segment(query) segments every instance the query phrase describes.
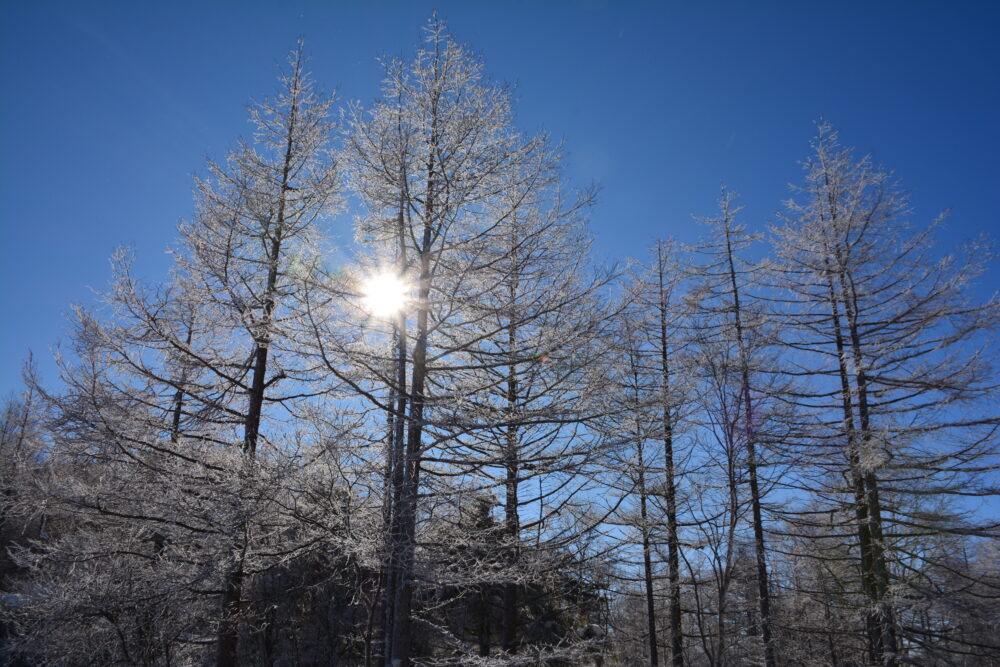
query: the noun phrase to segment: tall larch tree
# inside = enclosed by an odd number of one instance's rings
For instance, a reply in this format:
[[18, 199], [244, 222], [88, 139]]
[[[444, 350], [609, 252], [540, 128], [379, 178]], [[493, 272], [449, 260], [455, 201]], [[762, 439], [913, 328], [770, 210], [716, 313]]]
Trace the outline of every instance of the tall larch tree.
[[482, 61], [450, 36], [443, 21], [435, 17], [426, 25], [424, 43], [411, 61], [386, 60], [382, 99], [367, 110], [354, 110], [347, 152], [353, 187], [361, 194], [369, 211], [358, 230], [371, 252], [397, 263], [390, 270], [412, 286], [407, 307], [395, 327], [398, 342], [392, 355], [394, 372], [386, 373], [393, 401], [382, 401], [395, 421], [389, 452], [387, 575], [384, 656], [385, 665], [410, 665], [420, 484], [434, 483], [433, 451], [447, 449], [464, 429], [439, 408], [456, 399], [453, 382], [466, 362], [461, 354], [469, 343], [454, 335], [461, 330], [461, 288], [474, 283], [482, 240], [502, 223], [507, 193], [533, 180], [548, 181], [556, 156], [543, 137], [527, 138], [513, 128], [509, 89], [485, 78]]
[[[909, 610], [930, 595], [920, 576], [937, 558], [935, 549], [915, 546], [921, 536], [976, 535], [995, 538], [995, 526], [969, 513], [960, 499], [995, 494], [985, 474], [996, 467], [996, 369], [988, 351], [996, 331], [1000, 307], [995, 298], [979, 305], [967, 291], [990, 257], [987, 248], [974, 242], [957, 254], [936, 254], [932, 238], [941, 221], [920, 228], [908, 225], [908, 200], [888, 173], [839, 144], [836, 132], [826, 122], [820, 124], [810, 158], [804, 163], [805, 179], [774, 232], [777, 249], [777, 281], [790, 294], [785, 331], [788, 345], [800, 351], [802, 374], [810, 378], [811, 391], [794, 398], [815, 417], [812, 460], [830, 471], [816, 497], [834, 503], [830, 517], [851, 517], [856, 542], [848, 546], [857, 563], [868, 658], [873, 664], [890, 665], [925, 653], [918, 651]], [[813, 511], [799, 517], [807, 530]], [[942, 625], [939, 638], [946, 640], [952, 630]]]
[[759, 430], [761, 419], [761, 402], [766, 393], [760, 379], [762, 309], [750, 293], [758, 279], [759, 269], [742, 256], [752, 242], [761, 238], [748, 232], [734, 220], [740, 209], [736, 206], [732, 192], [724, 190], [719, 199], [720, 216], [702, 220], [711, 230], [707, 239], [694, 249], [703, 260], [695, 262], [693, 272], [695, 284], [690, 297], [695, 337], [710, 342], [710, 346], [729, 346], [735, 351], [735, 369], [738, 392], [738, 403], [734, 408], [740, 423], [740, 440], [746, 452], [743, 460], [748, 485], [756, 571], [760, 634], [763, 644], [764, 663], [769, 667], [776, 665], [764, 525], [762, 481], [759, 472], [761, 462]]

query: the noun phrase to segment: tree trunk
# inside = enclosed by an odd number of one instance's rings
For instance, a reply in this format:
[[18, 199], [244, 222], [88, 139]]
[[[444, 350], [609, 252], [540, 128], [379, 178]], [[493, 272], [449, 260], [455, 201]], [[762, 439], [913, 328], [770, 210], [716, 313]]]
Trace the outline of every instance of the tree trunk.
[[647, 493], [645, 479], [645, 464], [643, 454], [641, 435], [639, 435], [638, 446], [638, 485], [640, 504], [640, 512], [644, 566], [644, 577], [646, 601], [648, 642], [649, 648], [649, 667], [659, 667], [653, 572], [651, 557], [651, 545], [647, 506]]
[[739, 288], [737, 282], [729, 227], [727, 220], [726, 235], [726, 244], [729, 273], [734, 302], [733, 307], [735, 333], [740, 355], [744, 420], [747, 445], [747, 469], [751, 494], [751, 506], [755, 548], [761, 635], [764, 646], [764, 658], [766, 667], [775, 667], [776, 661], [772, 639], [772, 630], [769, 587], [758, 477], [757, 472], [756, 437], [753, 419], [748, 353], [744, 336]]
[[[392, 389], [393, 396], [390, 402], [388, 444], [386, 471], [384, 518], [386, 545], [385, 581], [382, 593], [383, 601], [383, 657], [387, 662], [392, 653], [391, 644], [396, 607], [394, 601], [399, 567], [397, 550], [400, 542], [398, 509], [398, 502], [402, 495], [404, 476], [407, 394], [407, 326], [406, 313], [401, 310], [394, 325], [395, 343], [395, 385]], [[397, 223], [399, 266], [406, 267], [406, 242], [404, 224], [405, 195], [401, 192]]]
[[[838, 370], [840, 378], [843, 417], [857, 525], [861, 563], [862, 590], [870, 603], [874, 604], [877, 599], [873, 574], [871, 525], [869, 519], [869, 501], [862, 472], [859, 447], [857, 443], [853, 401], [847, 365], [847, 359], [840, 314], [832, 276], [829, 275], [829, 288], [832, 322], [838, 359]], [[884, 651], [880, 626], [877, 616], [871, 608], [865, 611], [865, 622], [869, 656], [873, 664], [881, 664]]]
[[[888, 588], [888, 569], [886, 564], [881, 512], [877, 477], [871, 465], [865, 465], [863, 471], [865, 500], [868, 511], [869, 532], [871, 537], [871, 549], [870, 560], [873, 601], [880, 646], [883, 652], [880, 661], [888, 667], [897, 664], [897, 641], [893, 610], [887, 600]], [[849, 279], [842, 270], [839, 277], [842, 295], [845, 305], [855, 370], [854, 378], [858, 400], [858, 411], [861, 430], [861, 446], [866, 450], [873, 445], [867, 389], [867, 380], [857, 319], [857, 305], [855, 292], [848, 284]]]
[[664, 288], [666, 278], [663, 251], [661, 246], [657, 250], [657, 271], [659, 282], [659, 348], [661, 367], [661, 391], [663, 395], [662, 434], [664, 449], [664, 490], [666, 506], [668, 538], [668, 571], [670, 612], [669, 616], [671, 640], [671, 664], [675, 667], [683, 667], [683, 646], [682, 615], [680, 593], [679, 551], [673, 443], [673, 421], [670, 407], [669, 396], [671, 382], [670, 375], [670, 359], [667, 326], [668, 297]]
[[[276, 289], [282, 239], [284, 230], [286, 199], [288, 193], [296, 119], [298, 106], [297, 97], [293, 100], [290, 111], [276, 216], [268, 260], [269, 264], [263, 296], [263, 310], [260, 322], [254, 325], [255, 346], [251, 384], [245, 421], [243, 451], [244, 465], [240, 473], [241, 477], [252, 476], [258, 441], [264, 396], [273, 312], [276, 306]], [[239, 618], [242, 608], [242, 593], [248, 534], [247, 518], [242, 516], [237, 530], [242, 536], [236, 561], [226, 577], [222, 602], [223, 617], [218, 638], [217, 667], [232, 667], [238, 664]], [[292, 89], [297, 96], [302, 60], [301, 51], [295, 65]], [[264, 230], [265, 238], [271, 229], [269, 224]]]
[[[512, 358], [508, 371], [506, 391], [507, 412], [509, 423], [506, 430], [506, 441], [505, 464], [506, 469], [505, 492], [505, 531], [510, 551], [507, 565], [513, 573], [519, 560], [520, 523], [519, 510], [519, 477], [520, 471], [518, 426], [516, 422], [516, 416], [518, 408], [518, 383], [516, 362]], [[502, 632], [501, 646], [504, 651], [512, 653], [516, 651], [516, 637], [518, 622], [518, 588], [516, 583], [508, 582], [504, 584], [503, 597]], [[515, 323], [516, 314], [511, 312], [508, 333], [508, 354], [513, 355], [517, 354], [517, 327]], [[511, 304], [515, 303], [517, 288], [516, 276], [511, 275], [512, 282], [509, 287], [509, 296]]]
[[[425, 217], [420, 256], [420, 270], [417, 299], [416, 338], [413, 351], [406, 444], [402, 466], [403, 475], [396, 513], [399, 525], [398, 540], [392, 546], [392, 550], [397, 556], [393, 561], [397, 564], [392, 603], [392, 629], [386, 645], [392, 650], [387, 652], [386, 667], [410, 667], [412, 584], [412, 570], [415, 551], [415, 533], [416, 509], [424, 415], [431, 265], [432, 220], [434, 209], [433, 197], [429, 195], [425, 210]], [[433, 175], [434, 165], [432, 157], [428, 166], [428, 173]], [[428, 189], [433, 194], [433, 180], [431, 176]]]

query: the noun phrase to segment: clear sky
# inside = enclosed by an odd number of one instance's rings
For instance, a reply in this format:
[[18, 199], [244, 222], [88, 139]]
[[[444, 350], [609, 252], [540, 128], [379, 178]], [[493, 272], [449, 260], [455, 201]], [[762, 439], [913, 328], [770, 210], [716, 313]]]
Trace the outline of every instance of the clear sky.
[[[699, 232], [690, 216], [710, 214], [721, 182], [743, 194], [745, 223], [763, 228], [800, 175], [816, 119], [823, 115], [839, 128], [842, 140], [894, 170], [913, 195], [914, 220], [923, 221], [950, 207], [947, 242], [1000, 231], [1000, 39], [1000, 2], [437, 2], [56, 2], [0, 0], [0, 210], [2, 275], [0, 279], [0, 395], [17, 387], [20, 363], [32, 348], [46, 377], [52, 378], [51, 347], [66, 329], [65, 315], [71, 303], [88, 303], [109, 278], [108, 256], [120, 245], [135, 246], [139, 271], [152, 280], [164, 276], [176, 224], [193, 212], [190, 175], [203, 169], [205, 156], [219, 157], [248, 130], [245, 103], [273, 92], [277, 64], [302, 35], [317, 83], [346, 99], [372, 100], [381, 76], [376, 56], [411, 54], [427, 17], [436, 7], [458, 38], [483, 53], [494, 78], [517, 83], [517, 121], [525, 130], [545, 129], [566, 143], [568, 182], [603, 186], [591, 219], [600, 256], [641, 256], [659, 234], [692, 241]], [[333, 223], [343, 245], [350, 242], [349, 219]], [[1000, 268], [995, 267], [986, 281], [1000, 284]]]

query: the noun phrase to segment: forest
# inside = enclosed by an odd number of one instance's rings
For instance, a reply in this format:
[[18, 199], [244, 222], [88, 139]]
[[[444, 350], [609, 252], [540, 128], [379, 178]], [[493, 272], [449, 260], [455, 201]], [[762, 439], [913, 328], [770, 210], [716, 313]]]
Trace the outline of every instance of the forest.
[[[326, 665], [365, 666], [1000, 665], [1000, 390], [996, 353], [1000, 300], [977, 298], [977, 281], [996, 260], [989, 239], [941, 247], [946, 220], [914, 221], [906, 191], [892, 173], [846, 145], [822, 119], [803, 155], [801, 178], [770, 225], [745, 224], [738, 195], [723, 187], [693, 246], [664, 238], [644, 258], [598, 263], [587, 223], [598, 190], [571, 187], [564, 171], [566, 146], [516, 127], [511, 87], [490, 79], [482, 58], [433, 17], [410, 58], [386, 58], [380, 99], [347, 105], [316, 87], [301, 42], [282, 67], [276, 95], [249, 106], [252, 133], [195, 178], [193, 213], [178, 229], [168, 277], [140, 280], [140, 258], [125, 247], [113, 256], [110, 281], [93, 303], [77, 306], [58, 358], [59, 381], [42, 383], [29, 359], [22, 388], [0, 410], [0, 663], [11, 665]], [[329, 221], [351, 214], [354, 239], [331, 239]], [[333, 241], [350, 245], [350, 261], [332, 260]]]

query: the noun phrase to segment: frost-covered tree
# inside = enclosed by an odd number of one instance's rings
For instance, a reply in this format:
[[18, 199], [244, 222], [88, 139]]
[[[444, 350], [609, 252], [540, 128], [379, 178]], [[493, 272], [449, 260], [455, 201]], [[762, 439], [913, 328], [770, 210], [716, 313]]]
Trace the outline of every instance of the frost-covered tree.
[[[38, 588], [63, 568], [62, 578], [89, 571], [72, 584], [80, 588], [76, 595], [29, 595], [42, 620], [60, 616], [52, 606], [61, 599], [84, 606], [77, 611], [62, 610], [64, 623], [88, 614], [119, 638], [97, 660], [155, 660], [148, 645], [156, 632], [157, 661], [215, 643], [220, 666], [239, 662], [240, 621], [248, 611], [243, 592], [248, 579], [295, 553], [296, 540], [290, 540], [286, 491], [302, 472], [301, 453], [310, 444], [308, 428], [292, 420], [304, 418], [309, 402], [330, 387], [300, 352], [294, 336], [309, 267], [316, 261], [317, 222], [336, 205], [339, 181], [329, 148], [331, 99], [317, 93], [305, 70], [301, 45], [291, 56], [276, 97], [250, 106], [253, 140], [241, 142], [223, 164], [209, 163], [209, 177], [196, 180], [197, 215], [181, 226], [172, 279], [163, 286], [146, 286], [134, 277], [128, 252], [115, 255], [113, 288], [104, 296], [104, 314], [77, 309], [72, 354], [62, 363], [62, 390], [48, 394], [56, 441], [47, 464], [53, 476], [42, 487], [43, 497], [68, 524], [58, 537], [22, 554], [22, 562], [39, 573]], [[169, 629], [155, 626], [162, 609], [170, 613]], [[88, 612], [87, 596], [105, 601]], [[221, 598], [217, 612], [205, 601]], [[216, 642], [207, 641], [212, 628], [217, 628]]]
[[467, 364], [453, 374], [451, 390], [462, 396], [456, 403], [452, 418], [466, 432], [441, 452], [451, 466], [469, 476], [473, 484], [496, 495], [502, 505], [505, 569], [492, 575], [502, 582], [500, 650], [514, 654], [526, 640], [519, 614], [519, 594], [543, 579], [571, 541], [581, 538], [594, 522], [582, 509], [594, 484], [587, 473], [594, 471], [600, 439], [591, 425], [604, 408], [599, 370], [607, 356], [610, 310], [604, 293], [615, 274], [590, 270], [589, 241], [580, 216], [587, 199], [565, 202], [553, 183], [521, 178], [508, 188], [496, 211], [499, 222], [475, 251], [476, 272], [458, 290], [467, 324], [458, 335], [449, 334]]
[[[227, 371], [241, 400], [235, 416], [241, 428], [243, 460], [240, 485], [253, 476], [261, 444], [282, 449], [282, 440], [268, 441], [268, 430], [261, 427], [265, 404], [295, 416], [293, 403], [317, 389], [308, 386], [319, 381], [314, 366], [297, 354], [295, 337], [289, 334], [286, 321], [294, 321], [304, 284], [303, 276], [317, 260], [313, 244], [317, 241], [317, 221], [336, 205], [340, 182], [329, 146], [334, 127], [329, 117], [333, 100], [317, 92], [304, 68], [302, 45], [289, 58], [290, 71], [282, 75], [277, 98], [251, 106], [250, 113], [255, 132], [253, 144], [243, 141], [228, 157], [226, 165], [209, 163], [210, 178], [197, 180], [198, 213], [193, 223], [181, 227], [183, 252], [178, 253], [178, 268], [194, 299], [211, 305], [229, 328], [245, 340], [250, 352], [247, 360]], [[250, 536], [246, 527], [250, 517], [241, 515], [234, 527], [235, 537], [223, 595], [223, 623], [220, 631], [218, 665], [236, 664], [239, 616]], [[218, 332], [219, 324], [213, 318], [212, 327]], [[236, 502], [245, 494], [237, 491]]]
[[[605, 481], [616, 486], [621, 496], [620, 516], [626, 525], [638, 529], [642, 563], [641, 567], [645, 601], [647, 657], [650, 665], [659, 664], [660, 633], [657, 618], [661, 599], [666, 598], [670, 664], [679, 665], [684, 662], [684, 638], [681, 596], [681, 496], [678, 491], [686, 453], [681, 446], [681, 435], [693, 404], [690, 371], [686, 349], [688, 345], [682, 289], [684, 274], [676, 245], [668, 240], [657, 243], [649, 266], [636, 266], [629, 288], [629, 306], [621, 313], [617, 350], [617, 369], [608, 374], [615, 385], [615, 407], [605, 420], [605, 428], [610, 428], [609, 443], [615, 443]], [[666, 560], [666, 597], [659, 593], [657, 583], [665, 578], [656, 572], [661, 560]]]
[[[941, 220], [920, 228], [908, 224], [908, 201], [889, 174], [839, 145], [835, 130], [821, 122], [810, 159], [804, 163], [805, 179], [774, 232], [777, 252], [776, 280], [789, 294], [783, 335], [810, 387], [791, 396], [814, 418], [807, 442], [810, 460], [825, 473], [810, 476], [820, 484], [813, 492], [831, 511], [842, 531], [849, 527], [855, 538], [846, 545], [856, 563], [869, 659], [877, 664], [893, 664], [917, 655], [907, 613], [917, 602], [934, 596], [914, 573], [934, 563], [936, 550], [913, 541], [920, 536], [977, 535], [995, 539], [997, 529], [964, 500], [996, 493], [985, 473], [996, 468], [996, 369], [989, 353], [1000, 315], [996, 298], [980, 305], [969, 296], [968, 287], [980, 276], [990, 255], [980, 244], [971, 244], [960, 253], [939, 255], [932, 240]], [[797, 518], [804, 530], [814, 523], [812, 507]], [[953, 629], [941, 626], [939, 639], [947, 640]]]
[[[694, 336], [703, 350], [703, 357], [713, 389], [709, 394], [716, 397], [713, 421], [723, 433], [722, 441], [727, 449], [727, 467], [733, 463], [740, 469], [729, 471], [729, 479], [746, 479], [756, 568], [759, 625], [765, 665], [772, 667], [776, 664], [764, 524], [763, 501], [766, 488], [759, 473], [762, 464], [761, 431], [769, 390], [764, 379], [765, 322], [760, 304], [750, 292], [758, 282], [759, 268], [741, 256], [759, 236], [748, 233], [735, 219], [740, 209], [735, 205], [733, 193], [723, 190], [719, 200], [720, 216], [703, 220], [711, 229], [710, 236], [693, 249], [701, 259], [694, 262], [694, 287], [689, 298], [692, 310]], [[730, 501], [730, 511], [734, 519], [738, 501]], [[731, 495], [738, 495], [737, 489], [731, 489]]]
[[[486, 79], [481, 61], [448, 34], [442, 21], [434, 17], [426, 28], [424, 44], [410, 62], [386, 61], [383, 97], [368, 110], [355, 109], [346, 153], [354, 186], [369, 209], [359, 228], [359, 237], [383, 265], [410, 285], [410, 300], [388, 333], [396, 342], [382, 364], [371, 358], [362, 360], [387, 390], [380, 399], [371, 389], [364, 392], [390, 414], [388, 454], [387, 571], [384, 661], [408, 665], [411, 656], [414, 587], [422, 567], [418, 562], [419, 524], [426, 511], [418, 499], [446, 480], [461, 477], [466, 485], [477, 486], [469, 475], [472, 456], [467, 435], [503, 419], [501, 413], [475, 414], [486, 405], [485, 392], [492, 392], [505, 381], [485, 381], [473, 371], [486, 367], [501, 369], [505, 364], [501, 355], [484, 361], [487, 348], [518, 327], [520, 315], [497, 307], [505, 301], [529, 311], [538, 323], [543, 321], [531, 293], [505, 294], [495, 279], [505, 262], [523, 261], [501, 249], [540, 249], [538, 229], [553, 225], [551, 215], [566, 216], [558, 207], [542, 210], [537, 200], [554, 184], [558, 154], [543, 137], [527, 138], [513, 127], [509, 90]], [[530, 354], [558, 355], [552, 342], [515, 342], [508, 356], [524, 364], [507, 374], [531, 373], [542, 361]], [[553, 266], [554, 287], [569, 286], [575, 277]], [[562, 326], [553, 309], [549, 327]], [[516, 230], [530, 220], [530, 233]], [[527, 289], [534, 277], [521, 275]], [[552, 256], [568, 251], [553, 247]]]

